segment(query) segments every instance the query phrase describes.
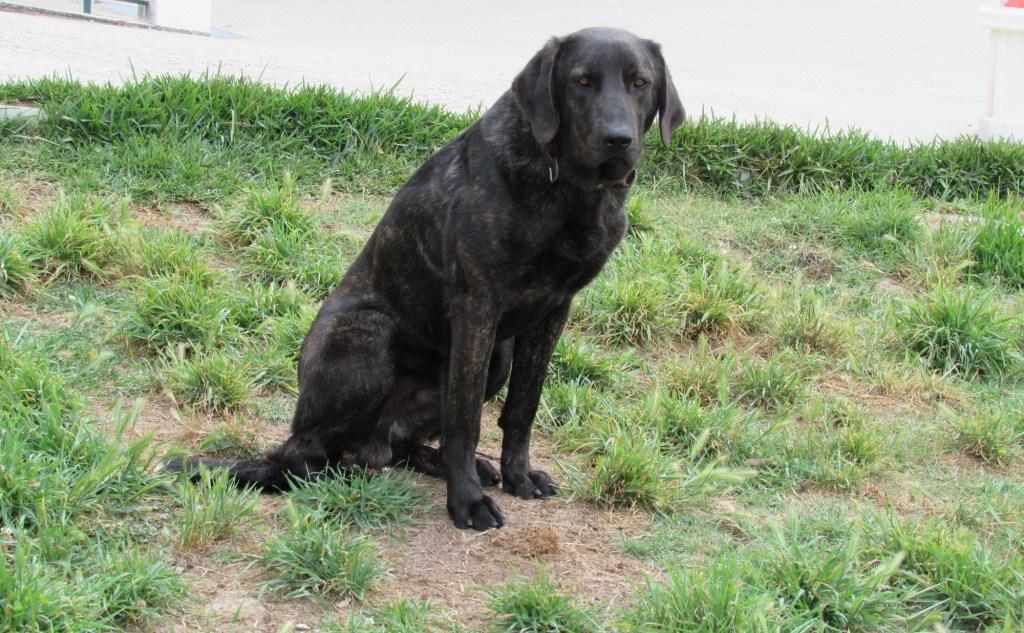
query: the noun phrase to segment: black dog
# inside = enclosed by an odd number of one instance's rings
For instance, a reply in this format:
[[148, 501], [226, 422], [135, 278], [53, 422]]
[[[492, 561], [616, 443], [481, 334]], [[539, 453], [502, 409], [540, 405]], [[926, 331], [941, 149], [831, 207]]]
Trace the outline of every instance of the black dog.
[[[685, 115], [657, 44], [620, 30], [594, 28], [550, 41], [514, 80], [511, 88], [479, 121], [427, 160], [401, 189], [343, 280], [325, 301], [302, 346], [299, 367], [299, 395], [289, 440], [265, 458], [249, 461], [193, 460], [169, 463], [169, 469], [195, 468], [198, 463], [228, 468], [239, 484], [279, 490], [288, 486], [289, 476], [305, 478], [348, 456], [360, 465], [377, 468], [398, 462], [447, 479], [447, 509], [457, 527], [483, 530], [504, 525], [504, 514], [480, 486], [501, 483], [504, 490], [525, 499], [553, 496], [556, 490], [548, 474], [530, 467], [529, 437], [551, 354], [568, 316], [572, 297], [601, 270], [625, 232], [624, 199], [634, 180], [644, 134], [658, 115], [665, 144]], [[499, 426], [503, 431], [500, 472], [475, 456], [483, 401], [499, 391], [511, 375]], [[440, 450], [425, 444], [440, 435]]]

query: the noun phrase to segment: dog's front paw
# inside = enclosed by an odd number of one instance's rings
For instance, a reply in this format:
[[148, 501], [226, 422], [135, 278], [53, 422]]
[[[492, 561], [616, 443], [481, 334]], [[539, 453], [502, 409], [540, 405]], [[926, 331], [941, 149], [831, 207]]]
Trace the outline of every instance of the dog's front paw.
[[472, 528], [478, 531], [484, 531], [491, 528], [501, 528], [505, 523], [505, 516], [495, 502], [488, 495], [481, 495], [478, 499], [462, 502], [448, 500], [448, 513], [458, 529]]
[[491, 487], [497, 485], [501, 480], [500, 474], [490, 462], [484, 459], [478, 457], [476, 460], [476, 471], [479, 479], [483, 487]]
[[504, 491], [524, 499], [533, 499], [554, 496], [557, 492], [557, 488], [550, 476], [542, 470], [530, 470], [524, 473], [503, 476], [502, 483]]

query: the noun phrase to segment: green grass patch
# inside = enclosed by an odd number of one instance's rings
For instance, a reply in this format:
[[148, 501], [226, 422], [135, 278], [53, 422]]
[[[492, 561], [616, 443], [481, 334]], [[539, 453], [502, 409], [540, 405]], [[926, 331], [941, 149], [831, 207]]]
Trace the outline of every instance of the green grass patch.
[[56, 204], [28, 222], [22, 229], [30, 257], [38, 264], [40, 274], [48, 281], [86, 276], [101, 278], [107, 276], [105, 269], [115, 263], [116, 253], [113, 234], [119, 221], [111, 204], [77, 195], [69, 197], [62, 197]]
[[374, 529], [393, 528], [409, 523], [415, 513], [423, 508], [425, 496], [410, 474], [402, 470], [390, 470], [382, 472], [331, 470], [314, 479], [304, 481], [289, 494], [289, 498], [304, 506], [315, 508], [320, 513], [328, 515], [342, 524], [355, 525], [362, 529]]
[[402, 599], [390, 604], [376, 607], [350, 617], [342, 624], [329, 619], [324, 622], [324, 630], [333, 633], [424, 633], [457, 630], [443, 624], [437, 616], [431, 613], [430, 605], [410, 600]]
[[34, 257], [28, 253], [26, 248], [16, 236], [0, 230], [0, 297], [7, 298], [27, 294], [36, 283], [36, 278]]
[[929, 293], [898, 306], [894, 312], [895, 331], [902, 345], [910, 352], [920, 357], [929, 368], [945, 374], [954, 374], [968, 379], [981, 376], [999, 378], [1018, 370], [1022, 362], [1018, 344], [1021, 328], [1018, 317], [1009, 314], [992, 293], [965, 287], [954, 289], [939, 287]]
[[1024, 450], [1024, 417], [1017, 413], [1013, 413], [998, 409], [988, 409], [964, 416], [948, 415], [953, 431], [952, 446], [963, 453], [987, 463], [997, 464], [1011, 462], [1020, 456]]
[[[475, 113], [453, 114], [437, 107], [414, 103], [384, 91], [358, 97], [315, 85], [283, 90], [244, 79], [208, 75], [204, 77], [148, 77], [115, 86], [86, 85], [58, 77], [0, 85], [0, 101], [32, 100], [48, 114], [35, 133], [57, 145], [41, 145], [28, 160], [39, 163], [42, 154], [51, 161], [48, 171], [68, 180], [99, 185], [104, 180], [138, 197], [205, 200], [239, 188], [245, 181], [243, 174], [281, 172], [281, 157], [297, 180], [315, 186], [328, 174], [345, 188], [391, 189], [409, 174], [414, 166], [474, 120]], [[1020, 192], [1024, 187], [1024, 150], [1018, 143], [981, 141], [967, 137], [910, 146], [878, 140], [858, 131], [813, 133], [767, 121], [744, 123], [703, 116], [685, 123], [666, 149], [659, 146], [652, 132], [646, 143], [645, 175], [652, 182], [668, 181], [721, 194], [757, 196], [794, 192], [823, 192], [855, 188], [869, 190], [901, 187], [920, 196], [955, 198]], [[66, 164], [84, 152], [89, 169], [82, 173], [67, 169]], [[0, 137], [9, 146], [19, 138], [15, 126], [4, 126]]]
[[169, 349], [178, 343], [194, 348], [213, 348], [235, 338], [235, 325], [232, 312], [235, 302], [226, 289], [218, 283], [208, 278], [197, 278], [191, 275], [171, 274], [129, 279], [125, 285], [130, 297], [122, 327], [123, 334], [131, 341], [143, 344], [154, 351]]
[[156, 370], [155, 380], [169, 390], [176, 402], [198, 409], [224, 413], [237, 410], [244, 406], [252, 394], [254, 387], [253, 371], [248, 362], [239, 352], [229, 349], [202, 350], [187, 354], [184, 345], [166, 352], [165, 357]]
[[345, 524], [318, 513], [307, 514], [289, 501], [282, 513], [284, 524], [266, 543], [256, 559], [264, 569], [266, 580], [262, 588], [290, 597], [349, 596], [361, 599], [367, 590], [374, 585], [384, 571], [376, 556], [374, 544], [363, 536], [352, 533]]
[[258, 493], [251, 490], [239, 490], [236, 484], [226, 472], [220, 471], [214, 472], [202, 467], [197, 481], [182, 480], [177, 487], [177, 499], [181, 507], [180, 514], [176, 517], [174, 525], [180, 544], [185, 547], [206, 545], [222, 539], [246, 527], [258, 503]]
[[534, 579], [514, 581], [491, 591], [487, 606], [497, 616], [491, 630], [502, 633], [596, 633], [603, 629], [596, 616], [578, 607], [573, 600], [559, 591], [548, 575], [543, 572]]
[[1007, 201], [990, 200], [982, 212], [973, 240], [971, 253], [975, 270], [992, 275], [1016, 286], [1024, 286], [1024, 221], [1021, 217], [1021, 202], [1018, 197]]

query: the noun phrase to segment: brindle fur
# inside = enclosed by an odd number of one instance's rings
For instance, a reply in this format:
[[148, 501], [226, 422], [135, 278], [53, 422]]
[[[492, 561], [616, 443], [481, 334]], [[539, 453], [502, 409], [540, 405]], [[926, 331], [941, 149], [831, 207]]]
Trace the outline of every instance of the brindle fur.
[[[504, 514], [480, 486], [501, 483], [504, 490], [527, 500], [556, 494], [551, 477], [529, 465], [530, 432], [553, 347], [566, 321], [573, 296], [597, 275], [625, 233], [624, 201], [645, 133], [658, 115], [664, 142], [683, 119], [683, 110], [657, 44], [617, 29], [589, 29], [549, 42], [515, 79], [511, 88], [479, 121], [427, 160], [404, 185], [338, 287], [327, 297], [303, 344], [299, 362], [299, 394], [289, 440], [264, 458], [246, 461], [191, 459], [168, 464], [171, 469], [195, 469], [198, 463], [227, 468], [238, 483], [270, 490], [287, 488], [291, 477], [305, 477], [345, 460], [376, 469], [398, 462], [447, 479], [448, 511], [457, 527], [482, 530], [504, 525]], [[508, 381], [508, 394], [498, 423], [503, 432], [499, 474], [488, 462], [476, 458], [482, 404]], [[426, 445], [439, 436], [440, 450]]]

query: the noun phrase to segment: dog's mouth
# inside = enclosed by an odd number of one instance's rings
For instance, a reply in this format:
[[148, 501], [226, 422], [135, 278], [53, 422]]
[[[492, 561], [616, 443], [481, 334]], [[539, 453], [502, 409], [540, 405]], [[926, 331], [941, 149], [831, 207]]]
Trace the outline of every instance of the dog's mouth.
[[627, 189], [632, 186], [636, 179], [636, 170], [627, 162], [617, 159], [613, 159], [600, 164], [598, 168], [599, 174], [599, 178], [598, 189]]

